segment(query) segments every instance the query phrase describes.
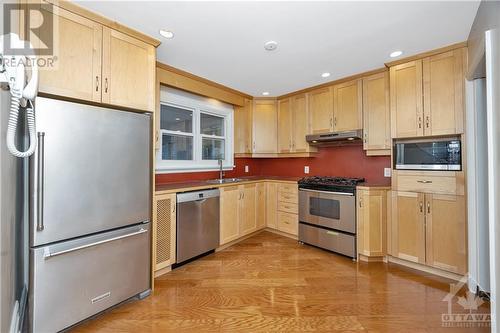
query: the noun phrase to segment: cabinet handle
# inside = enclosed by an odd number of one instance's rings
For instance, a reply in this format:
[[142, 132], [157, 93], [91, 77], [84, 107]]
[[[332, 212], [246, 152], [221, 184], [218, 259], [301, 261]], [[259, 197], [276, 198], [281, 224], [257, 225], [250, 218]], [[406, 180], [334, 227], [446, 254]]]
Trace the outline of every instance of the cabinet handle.
[[422, 119], [419, 115], [418, 120], [418, 127], [421, 128], [422, 128]]
[[430, 202], [427, 202], [427, 212], [429, 215], [431, 211]]
[[255, 140], [253, 143], [253, 149], [255, 152], [255, 146], [256, 148]]
[[173, 205], [172, 213], [175, 214], [176, 210], [176, 204]]
[[420, 212], [423, 213], [423, 202], [420, 202], [419, 204]]
[[333, 118], [330, 118], [330, 127], [333, 127]]
[[337, 119], [338, 118], [334, 117], [334, 127], [338, 126], [337, 125]]
[[108, 91], [108, 78], [105, 78], [105, 93], [109, 92]]
[[362, 208], [362, 199], [360, 199], [359, 202], [359, 207]]
[[429, 116], [426, 116], [426, 128], [429, 128], [430, 120]]
[[96, 84], [95, 91], [98, 92], [99, 90], [99, 78], [100, 77], [96, 76]]
[[365, 131], [364, 136], [364, 143], [367, 143], [367, 131]]
[[418, 183], [426, 184], [430, 184], [434, 182], [427, 180], [417, 180]]

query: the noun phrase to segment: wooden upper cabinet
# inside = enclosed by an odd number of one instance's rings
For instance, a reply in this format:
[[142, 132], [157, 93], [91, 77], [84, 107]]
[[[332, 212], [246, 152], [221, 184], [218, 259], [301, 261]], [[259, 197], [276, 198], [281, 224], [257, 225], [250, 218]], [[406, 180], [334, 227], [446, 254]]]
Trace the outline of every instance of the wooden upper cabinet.
[[155, 47], [125, 34], [103, 26], [103, 78], [102, 99], [104, 103], [122, 106], [141, 110], [154, 111], [155, 73]]
[[244, 106], [236, 106], [234, 113], [234, 154], [250, 154], [252, 151], [252, 130], [251, 126], [252, 122], [252, 109], [253, 101], [245, 98]]
[[464, 109], [464, 71], [463, 66], [464, 48], [455, 50], [429, 57], [423, 59], [423, 85], [424, 107], [424, 131], [425, 135], [442, 135], [459, 134], [463, 133]]
[[312, 150], [317, 150], [309, 145], [305, 139], [306, 135], [310, 134], [310, 122], [309, 117], [307, 95], [305, 94], [301, 94], [296, 96], [291, 97], [293, 119], [292, 142], [292, 147], [294, 152], [308, 152]]
[[291, 104], [289, 98], [281, 100], [278, 101], [278, 150], [279, 153], [288, 153], [292, 151], [292, 135], [293, 121]]
[[423, 135], [422, 75], [422, 60], [417, 60], [391, 67], [390, 70], [390, 86], [392, 138], [417, 137]]
[[[39, 84], [39, 92], [97, 102], [101, 102], [101, 65], [102, 43], [102, 25], [61, 8], [41, 5], [41, 11], [50, 11], [58, 24], [58, 33], [54, 35], [55, 54], [57, 58], [54, 69], [40, 69]], [[49, 32], [44, 29], [47, 25], [41, 25], [41, 40]]]
[[443, 195], [433, 194], [425, 194], [426, 226], [426, 261], [428, 265], [459, 274], [463, 274], [467, 272], [467, 248], [465, 200], [464, 196]]
[[327, 87], [312, 91], [308, 93], [309, 103], [309, 109], [311, 121], [311, 131], [313, 134], [320, 133], [325, 133], [333, 131], [333, 93], [331, 87]]
[[354, 80], [333, 86], [333, 97], [334, 105], [333, 116], [334, 114], [333, 127], [333, 131], [345, 131], [361, 129], [362, 127], [362, 80]]
[[389, 75], [387, 71], [382, 73], [376, 74], [363, 78], [363, 142], [363, 147], [369, 156], [371, 151], [378, 155], [390, 155], [391, 142], [390, 123], [389, 83]]
[[278, 130], [276, 100], [254, 100], [253, 111], [252, 109], [253, 131], [253, 143], [252, 152], [265, 154], [268, 153], [273, 154], [277, 153], [277, 136]]
[[425, 264], [425, 229], [424, 194], [409, 192], [402, 192], [392, 191], [392, 227], [391, 234], [393, 238], [391, 242], [393, 255], [402, 259], [418, 263]]

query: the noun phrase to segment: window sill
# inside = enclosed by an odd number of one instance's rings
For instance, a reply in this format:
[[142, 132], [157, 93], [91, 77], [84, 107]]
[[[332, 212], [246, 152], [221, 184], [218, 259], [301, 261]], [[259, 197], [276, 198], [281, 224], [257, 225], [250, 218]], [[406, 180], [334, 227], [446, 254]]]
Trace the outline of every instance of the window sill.
[[[220, 171], [220, 168], [202, 167], [198, 168], [194, 168], [190, 167], [192, 168], [158, 168], [155, 170], [155, 174], [159, 174], [180, 173], [187, 173], [206, 172], [215, 172]], [[234, 168], [234, 166], [223, 166], [223, 171], [232, 171]]]

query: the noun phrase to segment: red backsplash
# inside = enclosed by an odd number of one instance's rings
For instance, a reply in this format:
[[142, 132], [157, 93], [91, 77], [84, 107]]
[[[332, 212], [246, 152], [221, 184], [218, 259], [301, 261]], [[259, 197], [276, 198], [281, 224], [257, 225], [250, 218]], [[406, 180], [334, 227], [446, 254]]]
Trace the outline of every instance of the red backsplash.
[[[390, 156], [385, 156], [367, 157], [361, 146], [345, 146], [338, 147], [320, 148], [316, 157], [306, 158], [267, 158], [263, 159], [257, 158], [239, 158], [235, 159], [235, 170], [225, 172], [225, 177], [258, 176], [256, 175], [269, 176], [300, 177], [305, 176], [304, 171], [304, 166], [309, 166], [310, 170], [309, 175], [334, 176], [357, 177], [364, 177], [368, 182], [382, 184], [386, 184], [390, 185], [390, 178], [384, 178], [384, 168], [391, 166]], [[156, 174], [156, 183], [160, 184], [164, 183], [194, 180], [201, 180], [217, 178], [219, 172], [193, 172], [189, 173]], [[244, 165], [249, 165], [249, 173], [244, 172]]]

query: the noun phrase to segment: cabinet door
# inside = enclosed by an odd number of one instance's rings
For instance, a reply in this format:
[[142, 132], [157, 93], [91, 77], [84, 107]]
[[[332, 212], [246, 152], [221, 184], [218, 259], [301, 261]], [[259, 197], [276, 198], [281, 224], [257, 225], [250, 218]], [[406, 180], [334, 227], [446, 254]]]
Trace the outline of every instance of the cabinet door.
[[220, 187], [220, 192], [220, 246], [236, 239], [240, 236], [239, 222], [240, 218], [239, 214], [241, 194], [240, 190], [238, 186], [229, 186], [225, 187]]
[[[58, 25], [58, 33], [53, 36], [58, 39], [54, 41], [55, 47], [54, 51], [57, 58], [54, 69], [40, 70], [39, 87], [40, 92], [90, 101], [101, 102], [101, 90], [102, 86], [101, 73], [102, 39], [102, 25], [58, 7], [42, 6], [41, 11], [53, 10], [52, 14]], [[40, 30], [41, 38], [49, 32], [43, 28], [47, 25], [42, 25]]]
[[463, 49], [458, 49], [423, 59], [424, 119], [424, 135], [440, 135], [459, 134], [463, 133], [464, 103], [464, 88]]
[[240, 209], [241, 214], [240, 223], [240, 236], [244, 236], [250, 233], [255, 231], [257, 227], [256, 224], [256, 184], [249, 184], [245, 185], [241, 185], [240, 190], [242, 194]]
[[103, 27], [103, 78], [102, 101], [106, 103], [136, 109], [148, 111], [154, 111], [155, 93], [155, 49], [153, 46], [110, 28]]
[[402, 259], [424, 264], [425, 262], [425, 246], [424, 195], [419, 193], [407, 192], [401, 192], [393, 191], [392, 206], [392, 231], [395, 241], [392, 245], [396, 256]]
[[389, 77], [388, 72], [384, 72], [363, 78], [363, 136], [364, 134], [363, 147], [366, 150], [387, 150], [386, 154], [390, 156], [390, 115], [389, 92]]
[[333, 86], [333, 90], [334, 94], [333, 98], [334, 104], [334, 114], [333, 127], [334, 131], [346, 131], [360, 129], [362, 128], [362, 80], [356, 80], [347, 82]]
[[333, 97], [332, 88], [328, 87], [312, 91], [308, 94], [309, 98], [309, 109], [311, 120], [311, 129], [312, 133], [324, 133], [333, 131]]
[[255, 100], [252, 113], [253, 127], [253, 153], [269, 153], [273, 154], [277, 153], [277, 115], [276, 102], [273, 100]]
[[234, 134], [235, 140], [234, 144], [235, 154], [247, 154], [251, 153], [251, 138], [252, 134], [251, 128], [252, 120], [251, 115], [253, 102], [251, 100], [245, 99], [245, 105], [240, 107], [240, 106], [235, 107], [234, 118]]
[[266, 183], [261, 182], [263, 183], [260, 183], [256, 184], [256, 196], [257, 194], [256, 203], [256, 227], [258, 230], [266, 227]]
[[366, 190], [357, 190], [356, 197], [356, 208], [357, 230], [357, 245], [359, 254], [367, 255], [368, 251], [365, 240], [366, 234], [365, 219], [364, 221], [365, 213], [365, 204], [366, 200], [367, 192]]
[[415, 137], [423, 135], [423, 117], [422, 94], [422, 60], [416, 60], [411, 62], [391, 67], [390, 72], [391, 123], [391, 128], [392, 138]]
[[176, 194], [155, 195], [154, 199], [153, 216], [153, 266], [155, 271], [162, 269], [175, 263], [176, 243]]
[[292, 111], [290, 103], [290, 99], [278, 100], [278, 149], [279, 153], [288, 153], [292, 151]]
[[467, 247], [465, 209], [465, 201], [464, 196], [443, 195], [433, 194], [427, 194], [425, 206], [426, 212], [426, 260], [427, 264], [444, 270], [460, 274], [467, 273]]
[[266, 223], [267, 227], [275, 229], [277, 228], [277, 215], [278, 193], [278, 186], [276, 183], [269, 182], [267, 185], [266, 211]]
[[310, 125], [308, 109], [307, 100], [307, 94], [300, 94], [302, 95], [295, 96], [291, 98], [292, 104], [293, 119], [292, 142], [292, 147], [294, 152], [307, 152], [311, 151], [311, 149], [305, 138], [310, 132]]

